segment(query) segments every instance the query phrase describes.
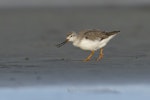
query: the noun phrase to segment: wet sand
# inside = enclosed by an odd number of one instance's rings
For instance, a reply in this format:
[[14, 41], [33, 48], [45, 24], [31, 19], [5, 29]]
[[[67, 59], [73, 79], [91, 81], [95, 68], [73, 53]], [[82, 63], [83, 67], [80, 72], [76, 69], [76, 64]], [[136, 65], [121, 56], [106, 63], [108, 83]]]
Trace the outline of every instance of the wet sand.
[[[1, 46], [0, 55], [0, 87], [13, 87], [34, 86], [38, 85], [43, 86], [56, 85], [83, 85], [114, 84], [118, 85], [127, 84], [150, 84], [150, 66], [150, 39], [149, 41], [150, 33], [149, 26], [150, 14], [150, 9], [128, 8], [61, 8], [57, 9], [51, 8], [48, 9], [14, 9], [0, 10], [0, 48]], [[93, 56], [92, 61], [85, 63], [81, 61], [91, 52], [83, 51], [74, 47], [69, 43], [61, 48], [56, 48], [55, 44], [62, 42], [65, 38], [67, 32], [71, 31], [75, 31], [77, 32], [83, 29], [92, 29], [94, 28], [108, 31], [117, 30], [122, 31], [105, 47], [104, 52], [104, 58], [99, 62], [94, 61], [98, 55], [98, 52]]]

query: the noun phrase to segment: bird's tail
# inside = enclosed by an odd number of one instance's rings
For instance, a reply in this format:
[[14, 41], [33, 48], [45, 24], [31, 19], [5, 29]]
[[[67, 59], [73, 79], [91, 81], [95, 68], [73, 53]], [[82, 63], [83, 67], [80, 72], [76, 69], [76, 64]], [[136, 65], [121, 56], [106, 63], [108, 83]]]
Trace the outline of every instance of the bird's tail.
[[107, 32], [106, 35], [110, 36], [116, 34], [120, 32], [121, 31], [113, 31], [111, 32]]

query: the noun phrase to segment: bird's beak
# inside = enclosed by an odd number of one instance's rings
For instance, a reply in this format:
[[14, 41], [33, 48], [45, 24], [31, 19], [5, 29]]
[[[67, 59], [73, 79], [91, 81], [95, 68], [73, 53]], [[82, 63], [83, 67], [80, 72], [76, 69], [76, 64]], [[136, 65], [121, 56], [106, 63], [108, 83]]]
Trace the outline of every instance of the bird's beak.
[[58, 46], [58, 48], [62, 46], [68, 42], [69, 40], [70, 39], [66, 39], [65, 41], [61, 43], [56, 45], [57, 48]]

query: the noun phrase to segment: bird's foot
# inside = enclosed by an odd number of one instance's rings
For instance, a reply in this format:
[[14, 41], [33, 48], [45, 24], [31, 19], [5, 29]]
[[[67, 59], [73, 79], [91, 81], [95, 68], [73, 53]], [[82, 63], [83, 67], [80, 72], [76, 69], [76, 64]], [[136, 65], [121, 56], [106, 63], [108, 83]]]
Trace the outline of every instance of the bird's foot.
[[83, 62], [87, 62], [90, 61], [90, 58], [87, 58], [83, 60]]
[[95, 51], [91, 51], [90, 55], [84, 60], [82, 61], [86, 62], [90, 61], [90, 60], [93, 55]]
[[104, 54], [100, 54], [96, 61], [97, 61], [101, 60], [104, 56]]

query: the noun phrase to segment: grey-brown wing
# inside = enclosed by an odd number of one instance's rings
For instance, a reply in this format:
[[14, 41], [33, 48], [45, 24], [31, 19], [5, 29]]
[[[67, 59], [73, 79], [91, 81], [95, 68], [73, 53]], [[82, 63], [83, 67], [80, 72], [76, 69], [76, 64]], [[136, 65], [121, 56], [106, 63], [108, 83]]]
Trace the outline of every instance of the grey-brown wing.
[[106, 32], [94, 29], [95, 30], [91, 30], [85, 31], [81, 34], [85, 37], [84, 38], [91, 40], [101, 40], [106, 38], [109, 37], [105, 34]]

